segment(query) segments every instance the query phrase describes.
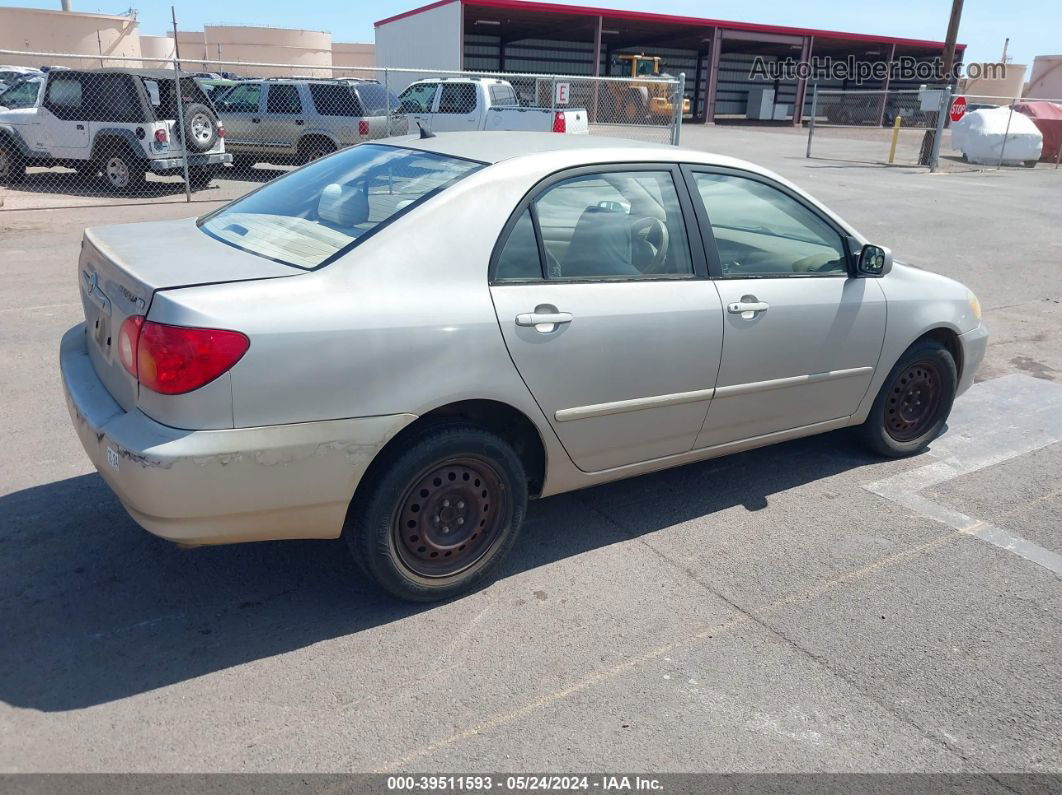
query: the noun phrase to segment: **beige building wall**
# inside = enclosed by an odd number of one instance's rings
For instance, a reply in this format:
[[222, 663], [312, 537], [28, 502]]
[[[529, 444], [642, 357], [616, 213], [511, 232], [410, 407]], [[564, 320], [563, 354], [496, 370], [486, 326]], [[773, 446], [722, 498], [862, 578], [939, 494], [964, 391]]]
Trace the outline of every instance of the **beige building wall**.
[[[238, 74], [268, 77], [289, 75], [325, 77], [331, 76], [332, 58], [331, 34], [326, 32], [302, 30], [244, 26], [205, 26], [204, 33], [207, 60], [229, 61], [229, 65], [210, 67], [209, 71], [230, 71]], [[240, 66], [240, 62], [290, 64], [278, 67]]]
[[130, 17], [9, 7], [0, 7], [0, 49], [9, 49], [56, 53], [74, 53], [90, 57], [81, 58], [49, 59], [33, 56], [0, 56], [4, 63], [27, 66], [58, 65], [81, 68], [97, 68], [101, 66], [137, 66], [137, 61], [109, 60], [107, 56], [128, 56], [139, 60], [141, 52], [136, 20]]
[[[206, 71], [214, 71], [201, 62], [207, 57], [204, 33], [200, 31], [184, 31], [178, 30], [176, 37], [182, 69], [189, 72]], [[173, 32], [167, 34], [169, 38], [173, 40]]]
[[[959, 90], [970, 103], [1005, 104], [1006, 99], [1017, 99], [1021, 97], [1025, 81], [1026, 65], [1005, 64], [1002, 75], [995, 77], [964, 78], [960, 81]], [[991, 74], [990, 68], [995, 65], [983, 64], [976, 64], [984, 74]], [[966, 65], [965, 70], [969, 71], [971, 65]]]
[[1036, 99], [1062, 100], [1062, 55], [1054, 55], [1052, 56], [1037, 56], [1034, 61], [1029, 81], [1026, 87], [1024, 96]]
[[[375, 77], [361, 70], [370, 69], [375, 66], [374, 44], [354, 43], [333, 43], [332, 50], [332, 63], [336, 70], [336, 76], [350, 76]], [[352, 67], [349, 71], [340, 69], [342, 67]]]

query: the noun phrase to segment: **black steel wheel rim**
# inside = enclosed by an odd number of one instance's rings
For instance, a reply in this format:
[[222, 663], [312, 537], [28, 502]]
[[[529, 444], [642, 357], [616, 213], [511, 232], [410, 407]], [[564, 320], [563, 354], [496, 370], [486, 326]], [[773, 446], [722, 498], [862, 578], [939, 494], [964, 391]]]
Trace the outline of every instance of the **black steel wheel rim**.
[[445, 578], [468, 569], [484, 557], [500, 538], [510, 512], [510, 497], [503, 478], [492, 463], [476, 456], [461, 456], [431, 466], [412, 481], [399, 502], [392, 528], [392, 541], [401, 563], [416, 575], [429, 578]]
[[904, 369], [892, 382], [885, 406], [885, 428], [891, 438], [900, 443], [913, 441], [926, 433], [936, 422], [944, 390], [943, 374], [936, 363], [927, 360], [913, 363]]

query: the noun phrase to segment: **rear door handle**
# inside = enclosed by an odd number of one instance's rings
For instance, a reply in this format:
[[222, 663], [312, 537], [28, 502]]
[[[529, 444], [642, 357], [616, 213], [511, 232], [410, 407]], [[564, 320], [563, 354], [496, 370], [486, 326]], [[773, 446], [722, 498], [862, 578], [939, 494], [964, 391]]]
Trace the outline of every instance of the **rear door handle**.
[[253, 118], [252, 117], [251, 122], [256, 124], [261, 122], [261, 119], [259, 118]]
[[567, 312], [559, 312], [545, 313], [533, 312], [518, 314], [515, 319], [516, 325], [523, 327], [535, 327], [537, 331], [548, 333], [554, 331], [557, 326], [572, 323], [573, 315]]
[[304, 120], [300, 119], [296, 119], [295, 122], [296, 125], [301, 126], [304, 124]]
[[738, 302], [734, 302], [727, 305], [727, 311], [732, 314], [739, 314], [745, 319], [750, 319], [754, 317], [759, 313], [766, 312], [769, 308], [769, 304], [763, 301], [749, 300], [743, 300]]

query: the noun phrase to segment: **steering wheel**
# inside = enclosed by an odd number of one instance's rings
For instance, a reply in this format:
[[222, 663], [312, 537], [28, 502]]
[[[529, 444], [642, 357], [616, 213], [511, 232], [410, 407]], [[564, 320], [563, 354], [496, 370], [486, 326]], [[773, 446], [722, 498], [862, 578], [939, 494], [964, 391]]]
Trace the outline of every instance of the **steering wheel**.
[[669, 233], [667, 227], [659, 218], [647, 216], [633, 222], [631, 229], [632, 238], [641, 237], [643, 241], [654, 247], [655, 251], [654, 258], [641, 270], [648, 273], [659, 273], [666, 260], [669, 246]]

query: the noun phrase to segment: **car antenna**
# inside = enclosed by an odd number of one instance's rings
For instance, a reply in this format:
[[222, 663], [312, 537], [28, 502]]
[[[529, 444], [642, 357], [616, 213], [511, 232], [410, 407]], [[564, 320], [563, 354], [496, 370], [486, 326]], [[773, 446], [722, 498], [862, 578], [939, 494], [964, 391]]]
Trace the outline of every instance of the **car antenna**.
[[422, 139], [437, 137], [434, 133], [427, 129], [422, 126], [420, 122], [416, 122], [419, 129], [419, 138]]

